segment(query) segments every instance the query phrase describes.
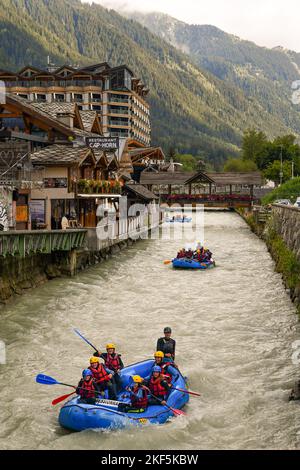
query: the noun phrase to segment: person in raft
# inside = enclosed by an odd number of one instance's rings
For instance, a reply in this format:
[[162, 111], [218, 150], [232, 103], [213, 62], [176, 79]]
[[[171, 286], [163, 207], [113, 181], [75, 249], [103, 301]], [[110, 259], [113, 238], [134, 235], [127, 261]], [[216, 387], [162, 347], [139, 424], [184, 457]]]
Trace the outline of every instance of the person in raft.
[[143, 385], [144, 379], [137, 375], [132, 376], [133, 386], [126, 387], [126, 389], [130, 395], [131, 404], [119, 403], [118, 409], [119, 411], [136, 413], [140, 412], [144, 412], [148, 405], [148, 397], [149, 389]]
[[112, 343], [106, 344], [106, 353], [96, 352], [94, 355], [95, 357], [99, 357], [103, 359], [106, 367], [110, 370], [114, 372], [113, 381], [115, 384], [117, 391], [120, 391], [122, 387], [121, 379], [119, 375], [120, 372], [124, 367], [120, 354], [116, 353], [116, 346]]
[[82, 374], [82, 378], [79, 382], [76, 392], [80, 397], [80, 401], [84, 403], [91, 404], [95, 404], [96, 400], [96, 394], [97, 394], [91, 370], [87, 369], [85, 369]]
[[168, 383], [171, 383], [172, 379], [172, 374], [168, 371], [168, 366], [172, 365], [173, 367], [177, 367], [176, 366], [172, 360], [173, 359], [165, 359], [164, 357], [164, 353], [161, 351], [156, 351], [154, 354], [154, 362], [149, 375], [145, 377], [145, 381], [149, 381], [152, 375], [153, 371], [155, 367], [159, 367], [161, 372]]
[[117, 397], [115, 385], [112, 380], [114, 372], [109, 369], [102, 364], [100, 362], [99, 358], [93, 356], [90, 360], [90, 365], [89, 370], [91, 371], [94, 381], [95, 388], [99, 392], [103, 392], [108, 389], [109, 400], [117, 400]]
[[151, 377], [149, 381], [145, 381], [145, 386], [149, 387], [150, 393], [150, 397], [147, 405], [166, 405], [166, 401], [169, 394], [172, 385], [168, 383], [164, 376], [161, 372], [160, 366], [155, 366], [152, 371]]
[[157, 351], [162, 351], [164, 354], [165, 358], [175, 360], [175, 354], [176, 342], [175, 340], [171, 338], [172, 331], [170, 327], [165, 327], [164, 330], [164, 337], [158, 339], [157, 344]]

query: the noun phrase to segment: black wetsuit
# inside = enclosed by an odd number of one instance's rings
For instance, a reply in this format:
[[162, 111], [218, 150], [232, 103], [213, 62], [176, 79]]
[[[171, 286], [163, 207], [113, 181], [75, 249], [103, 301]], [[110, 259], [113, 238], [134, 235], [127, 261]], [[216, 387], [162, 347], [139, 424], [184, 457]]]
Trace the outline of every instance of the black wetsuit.
[[157, 351], [161, 351], [165, 354], [171, 354], [172, 359], [174, 360], [175, 358], [175, 354], [176, 342], [175, 340], [171, 338], [168, 340], [167, 341], [165, 337], [161, 337], [163, 338], [158, 339], [157, 344]]

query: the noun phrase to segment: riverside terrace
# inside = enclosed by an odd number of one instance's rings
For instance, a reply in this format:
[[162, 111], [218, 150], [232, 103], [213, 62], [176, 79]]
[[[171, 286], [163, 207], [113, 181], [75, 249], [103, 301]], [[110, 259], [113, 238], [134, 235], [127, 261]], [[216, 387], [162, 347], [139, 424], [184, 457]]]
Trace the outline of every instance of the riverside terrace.
[[188, 204], [203, 204], [208, 207], [221, 207], [228, 208], [248, 207], [257, 199], [256, 195], [256, 191], [262, 187], [263, 181], [260, 172], [240, 173], [206, 173], [202, 171], [191, 173], [185, 173], [178, 171], [146, 171], [141, 174], [140, 182], [144, 185], [151, 191], [160, 196], [161, 202], [176, 203], [181, 205]]

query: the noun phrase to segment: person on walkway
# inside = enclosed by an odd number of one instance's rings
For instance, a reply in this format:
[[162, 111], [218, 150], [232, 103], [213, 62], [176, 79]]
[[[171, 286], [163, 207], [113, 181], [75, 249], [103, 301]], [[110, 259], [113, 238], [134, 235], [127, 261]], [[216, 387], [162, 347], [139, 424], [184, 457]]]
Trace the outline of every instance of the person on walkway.
[[93, 378], [93, 374], [90, 369], [85, 369], [82, 374], [82, 378], [80, 381], [76, 390], [76, 392], [80, 397], [80, 401], [84, 403], [91, 404], [95, 404], [96, 400], [96, 390]]
[[114, 372], [113, 381], [115, 384], [117, 391], [120, 391], [122, 387], [121, 379], [119, 373], [124, 367], [124, 365], [121, 358], [121, 354], [116, 353], [116, 347], [114, 343], [110, 343], [106, 345], [106, 353], [96, 352], [94, 355], [95, 357], [99, 357], [103, 359], [106, 367], [110, 370]]
[[67, 217], [65, 214], [62, 218], [61, 223], [61, 228], [62, 230], [66, 230], [70, 228], [69, 222]]
[[150, 397], [148, 403], [150, 405], [166, 405], [166, 401], [170, 391], [170, 386], [167, 381], [163, 376], [161, 372], [160, 366], [155, 366], [152, 371], [152, 375], [149, 381], [145, 382], [145, 386], [149, 387], [150, 393]]
[[164, 354], [165, 358], [171, 359], [175, 360], [175, 354], [176, 342], [175, 340], [171, 338], [172, 331], [170, 327], [165, 327], [164, 330], [164, 337], [158, 339], [157, 344], [157, 351], [162, 351]]
[[126, 389], [130, 395], [131, 404], [120, 403], [118, 407], [119, 411], [128, 412], [140, 412], [140, 413], [145, 411], [148, 405], [148, 397], [149, 389], [143, 385], [144, 379], [137, 375], [132, 376], [133, 386], [126, 387]]
[[105, 392], [103, 391], [108, 390], [109, 398], [111, 400], [117, 400], [116, 387], [112, 380], [114, 372], [110, 370], [100, 363], [99, 358], [93, 356], [90, 360], [90, 365], [89, 369], [92, 373], [95, 385], [96, 390], [100, 392]]

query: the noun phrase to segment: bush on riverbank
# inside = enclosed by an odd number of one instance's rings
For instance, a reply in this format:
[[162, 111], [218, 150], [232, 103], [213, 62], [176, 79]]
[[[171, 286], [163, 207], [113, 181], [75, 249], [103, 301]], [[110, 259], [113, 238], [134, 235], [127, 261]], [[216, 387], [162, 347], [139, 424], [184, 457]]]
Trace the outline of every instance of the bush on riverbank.
[[300, 177], [297, 177], [292, 180], [290, 180], [279, 187], [275, 188], [272, 192], [268, 193], [264, 198], [263, 196], [262, 202], [264, 205], [269, 204], [273, 202], [278, 199], [290, 199], [294, 203], [299, 196], [300, 198]]
[[300, 281], [300, 264], [297, 259], [293, 252], [290, 251], [286, 246], [283, 240], [277, 235], [276, 235], [269, 239], [268, 246], [275, 260], [277, 269], [283, 276], [287, 283], [288, 288], [294, 289], [299, 285]]

